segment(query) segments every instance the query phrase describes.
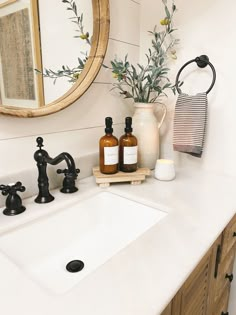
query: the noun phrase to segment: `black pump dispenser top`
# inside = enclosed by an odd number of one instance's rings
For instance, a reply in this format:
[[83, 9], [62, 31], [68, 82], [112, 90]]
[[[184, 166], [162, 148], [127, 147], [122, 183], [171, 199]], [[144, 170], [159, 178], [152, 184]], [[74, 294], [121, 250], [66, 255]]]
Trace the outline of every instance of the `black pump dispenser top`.
[[125, 122], [125, 132], [127, 133], [128, 132], [132, 132], [133, 131], [132, 126], [132, 117], [126, 117]]
[[105, 127], [105, 133], [112, 133], [113, 131], [112, 125], [113, 121], [112, 123], [112, 118], [110, 117], [106, 117], [105, 120], [106, 129]]

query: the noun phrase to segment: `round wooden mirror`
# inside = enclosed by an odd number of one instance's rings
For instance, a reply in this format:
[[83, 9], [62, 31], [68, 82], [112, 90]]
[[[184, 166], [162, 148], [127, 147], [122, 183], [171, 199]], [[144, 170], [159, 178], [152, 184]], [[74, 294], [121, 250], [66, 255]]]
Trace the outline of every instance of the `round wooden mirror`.
[[[12, 115], [20, 117], [37, 117], [51, 114], [61, 110], [72, 104], [87, 90], [94, 80], [103, 62], [107, 47], [109, 32], [109, 0], [91, 0], [92, 4], [93, 28], [92, 38], [90, 51], [83, 69], [76, 82], [72, 85], [68, 91], [54, 101], [47, 104], [43, 103], [38, 107], [34, 108], [30, 108], [30, 106], [24, 106], [24, 100], [20, 101], [23, 105], [19, 106], [11, 104], [0, 103], [0, 113]], [[0, 3], [0, 10], [2, 10], [9, 6], [17, 5], [17, 1], [19, 6], [21, 0], [12, 0], [10, 1], [5, 1], [6, 5], [4, 5], [4, 1]], [[38, 16], [33, 14], [33, 27], [34, 31], [37, 31], [39, 25]], [[37, 98], [42, 100], [43, 90], [43, 82], [40, 87]], [[36, 60], [40, 60], [36, 64], [36, 69], [42, 69], [40, 64], [41, 60], [41, 55], [38, 57], [36, 53]], [[30, 0], [31, 6], [37, 6], [37, 0]], [[2, 20], [3, 23], [10, 23], [5, 19], [1, 19], [1, 13], [0, 15], [0, 25]], [[9, 58], [9, 53], [5, 51], [5, 58]], [[17, 20], [24, 18], [16, 16]], [[8, 87], [11, 83], [8, 78]], [[12, 18], [10, 14], [8, 14], [8, 18]], [[68, 1], [61, 1], [64, 2], [71, 2], [70, 0]], [[0, 54], [2, 52], [0, 46]], [[4, 59], [0, 57], [0, 61]], [[33, 36], [37, 35], [37, 32]], [[36, 76], [40, 78], [40, 75]]]

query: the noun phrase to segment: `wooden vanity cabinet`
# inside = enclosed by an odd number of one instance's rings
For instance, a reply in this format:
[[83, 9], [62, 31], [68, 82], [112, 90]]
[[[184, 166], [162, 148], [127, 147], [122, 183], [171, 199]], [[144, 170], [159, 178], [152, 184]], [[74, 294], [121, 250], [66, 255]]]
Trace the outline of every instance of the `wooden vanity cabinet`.
[[161, 315], [225, 315], [229, 313], [227, 311], [229, 298], [231, 281], [233, 281], [233, 267], [235, 258], [236, 246], [236, 214], [215, 242], [186, 281], [168, 306]]

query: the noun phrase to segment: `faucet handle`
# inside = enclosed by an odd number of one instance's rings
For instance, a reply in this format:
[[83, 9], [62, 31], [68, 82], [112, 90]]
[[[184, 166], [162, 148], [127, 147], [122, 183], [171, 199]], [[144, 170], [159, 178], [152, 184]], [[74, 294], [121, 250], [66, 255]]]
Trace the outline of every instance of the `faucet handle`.
[[10, 194], [14, 194], [18, 191], [23, 192], [25, 191], [25, 186], [23, 186], [21, 182], [17, 182], [14, 184], [4, 185], [0, 185], [0, 190], [2, 190], [2, 195], [6, 196], [6, 195]]
[[68, 169], [57, 169], [57, 174], [66, 174], [64, 175], [68, 174]]
[[24, 192], [25, 190], [25, 186], [23, 186], [21, 182], [17, 182], [14, 184], [4, 185], [0, 185], [0, 190], [2, 191], [2, 195], [7, 196], [6, 203], [6, 207], [3, 211], [4, 214], [10, 216], [19, 214], [23, 212], [26, 208], [22, 205], [22, 201], [20, 197], [17, 193], [17, 191]]
[[10, 187], [9, 185], [0, 185], [0, 190], [2, 191], [2, 195], [4, 195], [4, 196], [8, 195]]
[[58, 169], [57, 172], [59, 174], [65, 174], [65, 177], [63, 181], [63, 186], [61, 190], [59, 190], [63, 193], [72, 193], [78, 191], [78, 189], [75, 185], [75, 181], [77, 177], [77, 175], [80, 171], [79, 169], [75, 169], [75, 174], [71, 174], [68, 170], [69, 169]]
[[41, 149], [44, 145], [43, 144], [43, 138], [41, 137], [37, 137], [36, 141], [37, 143], [37, 147], [39, 147], [40, 151]]
[[[69, 173], [68, 169], [57, 169], [57, 174], [61, 174], [68, 175]], [[80, 169], [77, 169], [75, 170], [77, 175], [78, 174], [80, 173]]]

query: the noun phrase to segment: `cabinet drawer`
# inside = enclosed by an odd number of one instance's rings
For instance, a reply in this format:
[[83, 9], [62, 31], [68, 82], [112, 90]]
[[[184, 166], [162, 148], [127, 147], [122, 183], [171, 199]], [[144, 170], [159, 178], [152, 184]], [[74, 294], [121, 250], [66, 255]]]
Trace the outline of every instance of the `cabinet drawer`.
[[236, 242], [236, 216], [235, 214], [233, 218], [227, 226], [223, 234], [223, 243], [221, 259], [223, 260], [227, 254], [234, 245]]
[[228, 285], [225, 289], [225, 290], [219, 300], [215, 307], [214, 311], [212, 315], [220, 315], [227, 314], [228, 306], [229, 297], [230, 291], [230, 286], [228, 283]]
[[221, 262], [219, 266], [218, 273], [216, 281], [215, 294], [214, 301], [217, 302], [223, 293], [226, 288], [226, 287], [230, 286], [230, 282], [232, 281], [233, 276], [232, 274], [234, 262], [235, 252], [236, 245], [233, 246], [233, 247], [224, 259], [225, 260], [221, 260]]

